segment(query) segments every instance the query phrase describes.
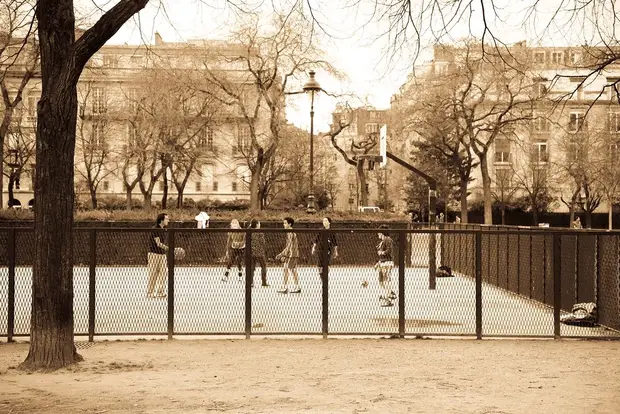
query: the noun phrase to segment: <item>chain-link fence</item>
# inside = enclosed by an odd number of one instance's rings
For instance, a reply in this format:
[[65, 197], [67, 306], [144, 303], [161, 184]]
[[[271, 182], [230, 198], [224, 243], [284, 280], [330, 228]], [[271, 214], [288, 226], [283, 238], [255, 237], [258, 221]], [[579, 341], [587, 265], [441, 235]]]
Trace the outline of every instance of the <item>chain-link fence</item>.
[[[76, 228], [74, 232], [74, 318], [76, 335], [165, 335], [270, 335], [277, 334], [435, 336], [620, 337], [620, 232], [560, 231], [513, 227], [445, 224], [440, 230], [421, 226], [415, 229], [337, 228], [332, 230], [267, 228], [234, 230], [221, 228], [198, 229], [172, 228], [158, 235], [145, 228]], [[0, 337], [29, 336], [32, 293], [34, 230], [26, 228], [0, 229], [0, 267]], [[598, 325], [591, 327], [566, 325], [559, 320], [581, 302], [594, 302], [598, 309]], [[169, 250], [158, 250], [153, 237], [160, 237]]]

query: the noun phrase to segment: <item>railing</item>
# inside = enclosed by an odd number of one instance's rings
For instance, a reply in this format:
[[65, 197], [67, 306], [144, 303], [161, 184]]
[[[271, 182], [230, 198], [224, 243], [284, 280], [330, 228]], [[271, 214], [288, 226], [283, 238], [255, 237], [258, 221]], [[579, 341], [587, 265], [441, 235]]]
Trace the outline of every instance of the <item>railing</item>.
[[[386, 290], [380, 290], [376, 268], [378, 235], [376, 229], [294, 230], [299, 239], [300, 255], [298, 269], [302, 293], [276, 293], [282, 282], [282, 264], [274, 259], [286, 243], [287, 231], [282, 229], [240, 230], [170, 228], [167, 232], [168, 255], [164, 289], [166, 297], [147, 297], [148, 274], [147, 255], [151, 229], [79, 228], [74, 229], [74, 317], [75, 333], [93, 340], [95, 336], [122, 335], [229, 335], [349, 335], [515, 337], [560, 337], [619, 338], [620, 331], [620, 232], [565, 231], [445, 225], [444, 229], [387, 230], [394, 242], [391, 289], [398, 295], [390, 307], [378, 299]], [[29, 335], [34, 232], [31, 228], [5, 228], [0, 232], [0, 269], [0, 316], [0, 335], [9, 339]], [[560, 318], [575, 302], [595, 302], [598, 307], [600, 326], [588, 328], [560, 324]], [[226, 267], [224, 261], [227, 235], [234, 232], [244, 233], [246, 245], [241, 262], [241, 278], [234, 263], [227, 282], [222, 281]], [[253, 233], [264, 233], [269, 287], [261, 287], [261, 277], [251, 272]], [[434, 268], [444, 264], [452, 268], [455, 277], [437, 278], [434, 290], [428, 264], [435, 255]], [[318, 249], [315, 255], [310, 254], [313, 241], [324, 247], [332, 234], [336, 236], [339, 256], [330, 260], [327, 249]], [[182, 260], [174, 260], [173, 247], [183, 247], [188, 255]]]

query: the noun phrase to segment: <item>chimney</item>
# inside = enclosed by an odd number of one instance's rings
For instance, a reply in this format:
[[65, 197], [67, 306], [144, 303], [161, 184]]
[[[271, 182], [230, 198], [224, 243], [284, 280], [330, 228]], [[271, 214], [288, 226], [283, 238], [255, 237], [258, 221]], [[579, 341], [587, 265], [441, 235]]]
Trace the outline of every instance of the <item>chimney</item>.
[[156, 31], [155, 34], [155, 45], [158, 46], [165, 44], [160, 34]]

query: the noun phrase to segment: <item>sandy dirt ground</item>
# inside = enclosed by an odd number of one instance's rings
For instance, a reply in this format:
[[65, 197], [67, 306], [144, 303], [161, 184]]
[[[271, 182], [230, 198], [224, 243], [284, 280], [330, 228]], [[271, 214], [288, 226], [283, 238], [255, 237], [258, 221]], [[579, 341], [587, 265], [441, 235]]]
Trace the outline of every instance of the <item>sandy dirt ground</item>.
[[80, 351], [86, 361], [70, 368], [51, 373], [24, 373], [15, 368], [27, 355], [28, 344], [0, 344], [0, 413], [202, 413], [206, 412], [259, 413], [319, 412], [323, 413], [400, 412], [423, 413], [620, 413], [620, 341], [485, 340], [293, 339], [208, 340], [165, 340], [98, 342]]

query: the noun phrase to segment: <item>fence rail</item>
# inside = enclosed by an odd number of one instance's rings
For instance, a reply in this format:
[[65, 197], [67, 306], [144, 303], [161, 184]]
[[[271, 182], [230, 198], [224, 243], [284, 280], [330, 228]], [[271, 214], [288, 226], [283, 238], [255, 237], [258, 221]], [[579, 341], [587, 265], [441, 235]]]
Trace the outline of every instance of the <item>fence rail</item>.
[[[242, 230], [173, 228], [166, 231], [166, 242], [170, 249], [165, 257], [162, 287], [165, 297], [148, 297], [149, 281], [148, 247], [152, 229], [74, 228], [74, 319], [76, 335], [87, 335], [90, 341], [101, 335], [243, 335], [303, 334], [322, 335], [464, 336], [487, 337], [559, 337], [620, 338], [620, 232], [596, 232], [445, 224], [442, 229], [386, 229], [393, 242], [393, 268], [386, 286], [380, 285], [376, 268], [379, 237], [376, 229], [294, 229], [299, 241], [298, 273], [301, 293], [291, 293], [297, 286], [290, 274], [289, 293], [276, 292], [283, 283], [283, 269], [276, 257], [284, 248], [289, 231], [278, 229]], [[0, 268], [0, 316], [0, 335], [8, 340], [29, 334], [32, 296], [33, 228], [0, 228]], [[559, 319], [577, 302], [597, 303], [599, 327], [581, 327], [562, 324]], [[240, 232], [246, 249], [226, 255], [228, 236]], [[256, 247], [262, 245], [259, 234], [263, 235], [267, 274], [259, 273]], [[435, 279], [434, 270], [442, 264], [453, 269], [453, 277]], [[174, 259], [174, 247], [183, 247], [188, 255], [181, 260]], [[396, 295], [392, 307], [378, 296], [387, 296], [392, 289]], [[329, 245], [337, 244], [337, 256]], [[223, 282], [227, 266], [231, 269]]]

